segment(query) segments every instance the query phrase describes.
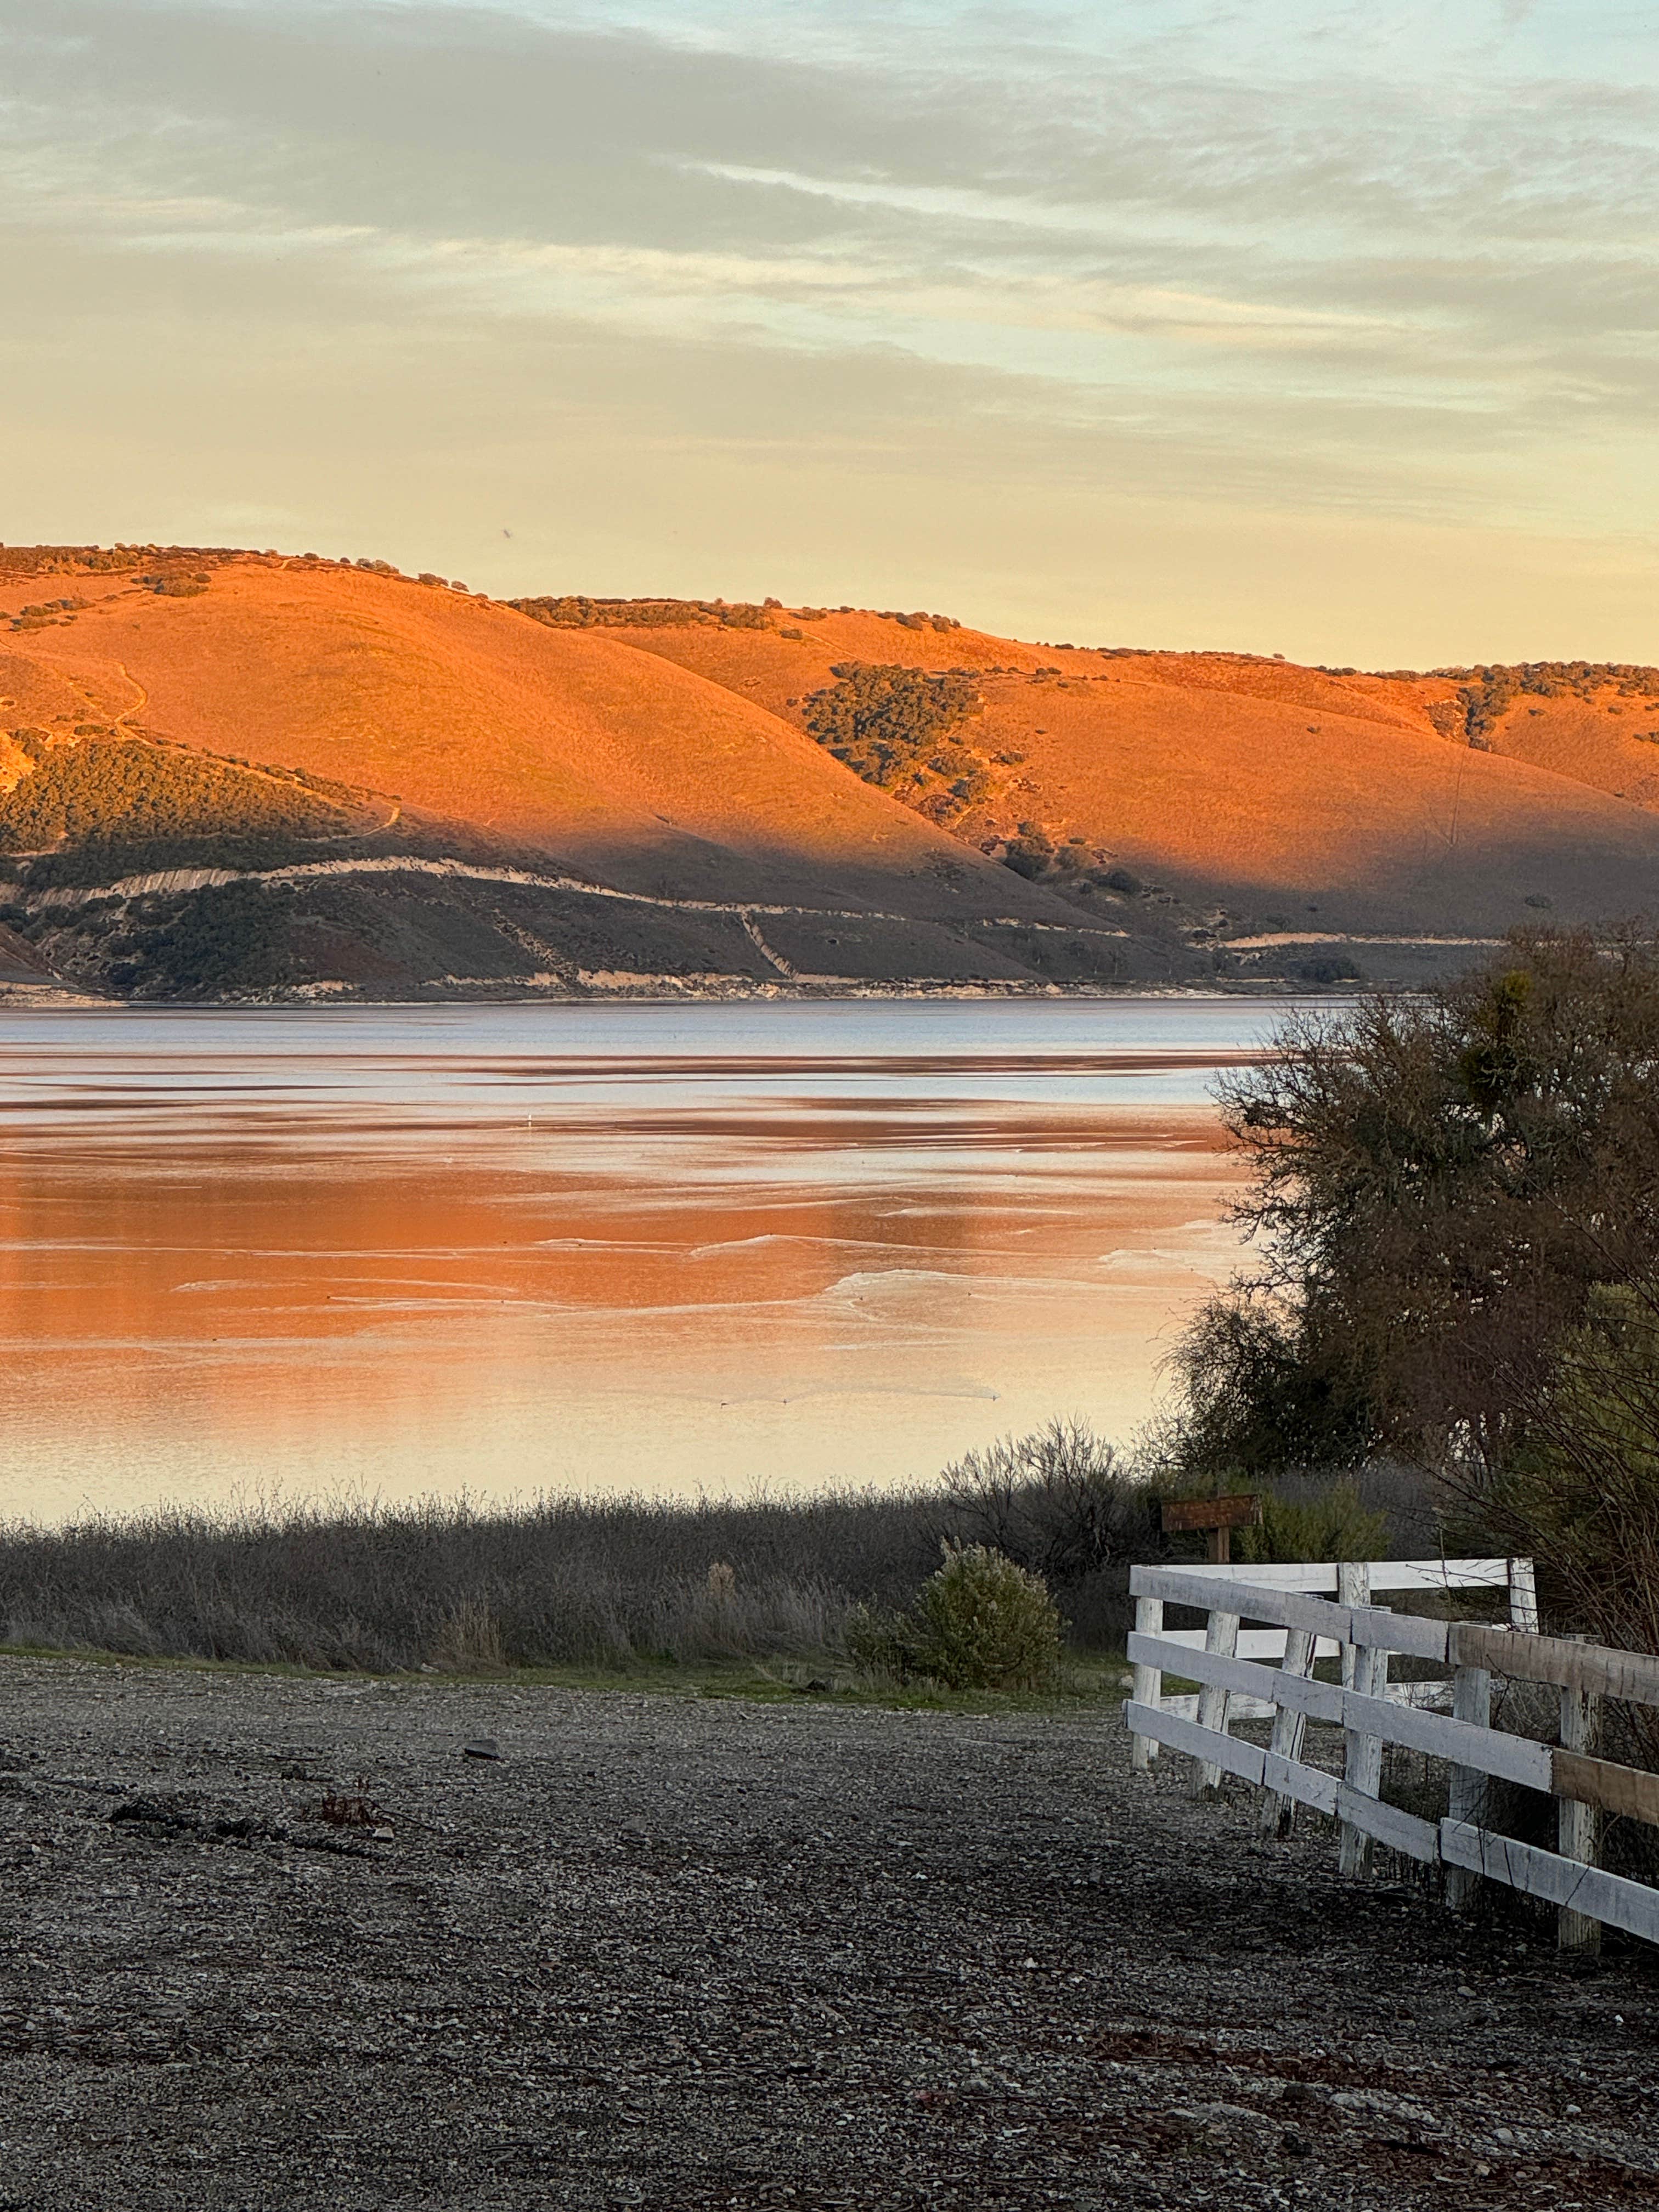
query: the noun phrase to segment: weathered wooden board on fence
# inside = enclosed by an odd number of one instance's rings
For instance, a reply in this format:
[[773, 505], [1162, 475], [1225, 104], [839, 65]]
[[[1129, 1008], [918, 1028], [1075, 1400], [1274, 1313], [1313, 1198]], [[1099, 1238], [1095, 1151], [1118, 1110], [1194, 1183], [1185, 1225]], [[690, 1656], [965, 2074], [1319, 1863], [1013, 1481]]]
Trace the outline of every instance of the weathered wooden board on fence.
[[[1297, 1632], [1273, 1628], [1241, 1630], [1236, 1647], [1239, 1656], [1254, 1659], [1282, 1660], [1285, 1656], [1287, 1636]], [[1175, 1630], [1164, 1628], [1160, 1631], [1167, 1641], [1185, 1645], [1191, 1650], [1202, 1650], [1205, 1641], [1204, 1630]], [[1335, 1657], [1338, 1647], [1333, 1639], [1320, 1638], [1316, 1658]]]
[[[1506, 1559], [1468, 1559], [1367, 1561], [1373, 1595], [1412, 1590], [1463, 1590], [1480, 1589], [1509, 1592], [1511, 1566], [1516, 1565]], [[1246, 1571], [1250, 1582], [1256, 1586], [1316, 1595], [1334, 1595], [1338, 1586], [1338, 1569], [1333, 1563], [1251, 1563]], [[1183, 1563], [1182, 1572], [1203, 1576], [1237, 1574], [1240, 1569], [1200, 1562]]]
[[[1659, 1773], [1634, 1769], [1564, 1747], [1552, 1753], [1552, 1794], [1614, 1817], [1628, 1818], [1659, 1826]], [[1564, 1698], [1577, 1696], [1577, 1692], [1563, 1692]], [[1574, 1731], [1564, 1727], [1564, 1735]]]
[[1476, 1666], [1510, 1677], [1574, 1689], [1583, 1693], [1649, 1705], [1659, 1705], [1659, 1656], [1620, 1650], [1563, 1638], [1550, 1638], [1460, 1622], [1450, 1628], [1447, 1656], [1452, 1666]]
[[1169, 1747], [1186, 1753], [1201, 1763], [1216, 1765], [1253, 1784], [1261, 1784], [1264, 1755], [1262, 1748], [1244, 1740], [1222, 1736], [1160, 1708], [1139, 1705], [1132, 1700], [1124, 1706], [1126, 1723], [1133, 1732], [1151, 1735]]
[[1266, 1621], [1289, 1627], [1304, 1627], [1336, 1642], [1377, 1646], [1407, 1656], [1445, 1663], [1449, 1624], [1394, 1613], [1384, 1607], [1350, 1607], [1297, 1592], [1271, 1589], [1240, 1578], [1237, 1570], [1225, 1578], [1212, 1578], [1186, 1569], [1137, 1566], [1131, 1569], [1130, 1592], [1206, 1611], [1222, 1609], [1236, 1612], [1243, 1619]]
[[1546, 1903], [1570, 1907], [1652, 1942], [1659, 1942], [1659, 1890], [1603, 1870], [1578, 1864], [1553, 1853], [1483, 1829], [1447, 1820], [1440, 1825], [1440, 1849], [1443, 1861], [1504, 1882]]

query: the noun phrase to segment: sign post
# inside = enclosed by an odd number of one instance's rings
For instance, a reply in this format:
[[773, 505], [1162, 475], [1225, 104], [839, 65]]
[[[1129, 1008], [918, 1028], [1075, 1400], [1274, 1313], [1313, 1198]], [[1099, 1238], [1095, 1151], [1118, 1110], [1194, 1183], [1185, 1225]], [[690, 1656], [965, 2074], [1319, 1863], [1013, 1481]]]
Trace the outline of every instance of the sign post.
[[1168, 1501], [1162, 1505], [1162, 1525], [1164, 1534], [1201, 1531], [1206, 1532], [1207, 1560], [1213, 1565], [1231, 1563], [1231, 1531], [1237, 1527], [1260, 1525], [1262, 1518], [1261, 1499], [1258, 1494], [1233, 1494], [1217, 1498]]

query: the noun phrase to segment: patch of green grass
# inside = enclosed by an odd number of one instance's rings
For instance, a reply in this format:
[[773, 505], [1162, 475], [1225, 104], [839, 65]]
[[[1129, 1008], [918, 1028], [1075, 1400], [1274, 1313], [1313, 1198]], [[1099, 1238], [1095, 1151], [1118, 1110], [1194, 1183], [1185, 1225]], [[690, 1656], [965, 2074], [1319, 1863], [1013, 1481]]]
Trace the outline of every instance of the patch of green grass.
[[770, 1704], [810, 1704], [976, 1715], [1066, 1710], [1115, 1704], [1127, 1688], [1124, 1661], [1110, 1654], [1078, 1656], [1068, 1660], [1059, 1691], [1050, 1693], [951, 1691], [932, 1684], [882, 1685], [860, 1681], [835, 1662], [738, 1661], [683, 1665], [672, 1660], [617, 1669], [574, 1665], [450, 1671], [374, 1673], [312, 1668], [291, 1662], [224, 1660], [0, 1643], [0, 1658], [183, 1674], [337, 1681], [349, 1679], [451, 1689], [493, 1686], [544, 1687]]

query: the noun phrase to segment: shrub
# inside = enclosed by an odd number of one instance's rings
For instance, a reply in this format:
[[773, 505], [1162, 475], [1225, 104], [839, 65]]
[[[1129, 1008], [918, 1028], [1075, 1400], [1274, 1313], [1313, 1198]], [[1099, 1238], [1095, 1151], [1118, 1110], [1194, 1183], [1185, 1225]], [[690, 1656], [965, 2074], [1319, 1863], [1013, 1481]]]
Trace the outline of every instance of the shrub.
[[1003, 866], [1027, 880], [1035, 880], [1045, 874], [1052, 856], [1052, 848], [1046, 839], [1021, 836], [1007, 842], [1003, 857]]
[[1057, 1419], [1021, 1437], [1006, 1437], [947, 1466], [941, 1477], [948, 1538], [954, 1545], [990, 1547], [1050, 1583], [1066, 1584], [1143, 1553], [1152, 1531], [1152, 1498], [1150, 1490], [1120, 1462], [1114, 1447], [1096, 1436], [1085, 1421]]
[[106, 734], [96, 726], [84, 725], [73, 744], [49, 743], [45, 732], [17, 728], [11, 737], [30, 763], [29, 769], [0, 799], [0, 851], [36, 853], [58, 848], [107, 847], [121, 866], [119, 849], [164, 840], [203, 840], [229, 836], [304, 838], [337, 835], [350, 823], [336, 797], [344, 789], [283, 769], [250, 770], [248, 765], [137, 738]]
[[1622, 1648], [1659, 1652], [1659, 1281], [1606, 1287], [1593, 1295], [1588, 1322], [1567, 1338], [1553, 1371], [1528, 1409], [1524, 1441], [1492, 1486], [1482, 1516], [1498, 1537], [1516, 1551], [1536, 1555], [1545, 1605], [1565, 1625]]
[[1242, 1562], [1352, 1561], [1386, 1558], [1389, 1547], [1389, 1518], [1385, 1513], [1367, 1511], [1353, 1481], [1339, 1481], [1303, 1500], [1269, 1492], [1263, 1495], [1261, 1524], [1238, 1529], [1234, 1536], [1234, 1555]]
[[834, 666], [835, 684], [809, 695], [803, 716], [810, 734], [866, 781], [886, 788], [913, 776], [939, 739], [953, 732], [984, 703], [970, 678], [957, 672], [939, 675], [902, 665], [849, 662]]
[[[504, 603], [550, 627], [682, 627], [717, 623], [728, 628], [762, 629], [770, 627], [770, 616], [781, 605], [769, 598], [764, 605], [659, 599], [606, 599], [576, 594], [514, 599]], [[819, 619], [821, 616], [803, 610], [799, 619]]]
[[1005, 866], [1027, 879], [1035, 879], [1044, 874], [1056, 854], [1054, 842], [1038, 823], [1028, 820], [1018, 824], [1018, 836], [1007, 841], [1002, 861]]
[[849, 1654], [865, 1671], [896, 1675], [900, 1679], [929, 1678], [951, 1689], [1052, 1691], [1060, 1684], [1062, 1630], [1060, 1619], [1043, 1581], [987, 1545], [955, 1548], [946, 1543], [942, 1567], [926, 1583], [908, 1613], [884, 1617], [866, 1612], [854, 1615], [846, 1634]]

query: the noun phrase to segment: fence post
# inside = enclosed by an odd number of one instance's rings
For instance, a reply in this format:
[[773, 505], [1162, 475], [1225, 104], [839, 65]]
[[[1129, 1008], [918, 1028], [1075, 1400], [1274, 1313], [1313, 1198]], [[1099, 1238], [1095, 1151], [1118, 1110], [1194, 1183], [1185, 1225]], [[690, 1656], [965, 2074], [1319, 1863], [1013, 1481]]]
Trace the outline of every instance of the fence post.
[[[1162, 1700], [1162, 1669], [1138, 1662], [1133, 1671], [1133, 1698], [1136, 1703], [1156, 1708]], [[1135, 1626], [1139, 1634], [1158, 1637], [1163, 1632], [1164, 1601], [1143, 1596], [1136, 1600]], [[1157, 1739], [1136, 1734], [1132, 1739], [1132, 1766], [1138, 1771], [1149, 1771], [1159, 1748]]]
[[1510, 1559], [1509, 1567], [1510, 1626], [1513, 1629], [1535, 1634], [1540, 1632], [1540, 1620], [1537, 1598], [1534, 1560], [1528, 1559]]
[[[1270, 1751], [1292, 1762], [1300, 1759], [1306, 1723], [1305, 1713], [1277, 1705], [1273, 1723]], [[1258, 1802], [1258, 1827], [1264, 1836], [1282, 1836], [1289, 1832], [1294, 1819], [1295, 1801], [1264, 1787]], [[1293, 1629], [1287, 1632], [1285, 1650], [1280, 1673], [1305, 1678], [1312, 1674], [1316, 1639], [1311, 1631]]]
[[[1345, 1741], [1345, 1782], [1358, 1793], [1373, 1798], [1379, 1797], [1383, 1746], [1382, 1736], [1348, 1730]], [[1352, 1688], [1358, 1695], [1386, 1699], [1390, 1654], [1381, 1647], [1357, 1647]], [[1358, 1828], [1346, 1822], [1340, 1824], [1340, 1871], [1346, 1875], [1362, 1876], [1369, 1870], [1371, 1858], [1371, 1838]]]
[[[1484, 1729], [1491, 1727], [1491, 1673], [1486, 1668], [1470, 1666], [1455, 1669], [1451, 1717]], [[1478, 1770], [1454, 1765], [1449, 1778], [1449, 1814], [1453, 1821], [1475, 1826], [1481, 1824], [1486, 1780]], [[1472, 1869], [1455, 1866], [1447, 1869], [1445, 1887], [1446, 1902], [1455, 1911], [1471, 1911], [1479, 1892], [1481, 1876]]]
[[[1209, 1615], [1205, 1649], [1207, 1654], [1231, 1657], [1236, 1655], [1240, 1615], [1214, 1611]], [[1228, 1731], [1229, 1692], [1214, 1686], [1201, 1686], [1197, 1717], [1198, 1726], [1225, 1735]], [[1200, 1761], [1194, 1793], [1201, 1796], [1206, 1789], [1219, 1788], [1222, 1770], [1218, 1765]]]
[[[1599, 1733], [1601, 1698], [1565, 1686], [1560, 1691], [1560, 1744], [1564, 1750], [1583, 1754], [1594, 1754]], [[1561, 1798], [1558, 1806], [1558, 1848], [1561, 1856], [1591, 1867], [1596, 1863], [1597, 1815], [1595, 1808], [1573, 1799]], [[1565, 1904], [1558, 1913], [1558, 1948], [1563, 1951], [1593, 1956], [1601, 1950], [1601, 1923]]]
[[[1370, 1569], [1367, 1562], [1341, 1562], [1337, 1567], [1338, 1603], [1345, 1607], [1366, 1606], [1370, 1598]], [[1344, 1641], [1340, 1648], [1341, 1684], [1345, 1690], [1355, 1687], [1359, 1647]]]

